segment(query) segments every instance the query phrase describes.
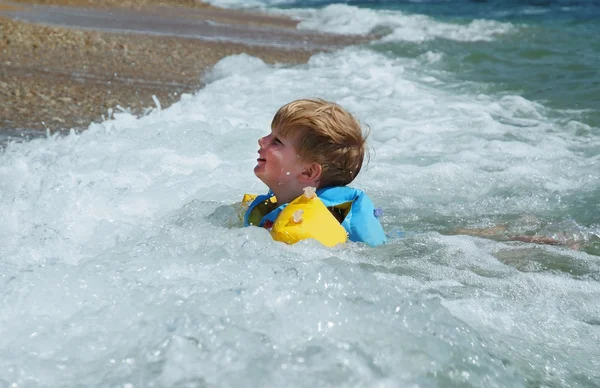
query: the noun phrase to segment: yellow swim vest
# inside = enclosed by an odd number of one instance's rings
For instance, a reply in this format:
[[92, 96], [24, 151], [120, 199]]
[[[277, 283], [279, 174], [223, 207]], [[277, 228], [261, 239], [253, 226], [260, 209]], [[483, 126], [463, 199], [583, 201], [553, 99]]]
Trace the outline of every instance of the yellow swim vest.
[[293, 244], [301, 240], [311, 238], [315, 239], [326, 246], [334, 246], [347, 241], [347, 235], [346, 231], [317, 196], [314, 188], [306, 188], [305, 193], [288, 204], [281, 212], [275, 221], [271, 230], [271, 235], [275, 240], [291, 244]]

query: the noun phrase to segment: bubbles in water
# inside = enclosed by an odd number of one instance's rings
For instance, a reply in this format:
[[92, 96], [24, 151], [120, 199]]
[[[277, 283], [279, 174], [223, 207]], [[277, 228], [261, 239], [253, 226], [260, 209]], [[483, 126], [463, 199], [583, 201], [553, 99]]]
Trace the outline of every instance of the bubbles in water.
[[[580, 376], [594, 376], [596, 345], [600, 267], [596, 257], [570, 248], [439, 234], [456, 226], [487, 227], [506, 220], [514, 229], [592, 238], [599, 227], [563, 217], [569, 209], [591, 209], [596, 203], [563, 202], [598, 185], [597, 165], [589, 155], [600, 142], [593, 132], [583, 145], [573, 132], [563, 132], [544, 107], [521, 98], [452, 92], [433, 83], [421, 60], [392, 58], [364, 49], [353, 48], [314, 56], [307, 65], [293, 67], [269, 66], [240, 55], [221, 62], [214, 80], [194, 96], [184, 95], [179, 103], [137, 119], [124, 111], [82, 133], [9, 144], [0, 156], [0, 271], [3, 284], [0, 347], [7, 356], [0, 361], [4, 381], [25, 385], [38, 380], [50, 385], [78, 383], [88, 385], [231, 385], [294, 386], [337, 385], [514, 386], [574, 384]], [[244, 193], [268, 191], [250, 170], [256, 157], [255, 139], [263, 135], [279, 105], [307, 95], [336, 100], [371, 127], [370, 144], [375, 152], [352, 185], [364, 189], [383, 212], [381, 220], [390, 235], [400, 230], [406, 233], [378, 249], [351, 243], [329, 249], [310, 239], [291, 246], [273, 241], [265, 228], [240, 228], [236, 204]]]

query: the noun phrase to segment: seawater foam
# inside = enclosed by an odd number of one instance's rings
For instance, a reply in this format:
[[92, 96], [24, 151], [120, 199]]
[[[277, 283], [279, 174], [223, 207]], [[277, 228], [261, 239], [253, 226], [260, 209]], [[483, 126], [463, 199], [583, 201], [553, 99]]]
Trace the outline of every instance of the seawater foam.
[[267, 0], [259, 1], [217, 0], [208, 2], [218, 7], [243, 8], [260, 8], [266, 12], [288, 16], [301, 21], [296, 28], [338, 34], [365, 35], [373, 33], [385, 35], [381, 41], [403, 41], [420, 42], [440, 38], [464, 42], [485, 41], [491, 41], [500, 36], [516, 32], [518, 27], [510, 23], [487, 20], [473, 20], [467, 24], [449, 23], [441, 22], [424, 15], [410, 15], [399, 11], [366, 9], [344, 4], [331, 4], [319, 9], [309, 8], [295, 8], [277, 9], [268, 7], [287, 5], [293, 5], [294, 1], [279, 0], [271, 1]]
[[[208, 86], [168, 108], [137, 118], [124, 112], [79, 134], [9, 144], [0, 155], [0, 328], [0, 383], [7, 385], [120, 385], [289, 386], [503, 386], [557, 385], [584, 377], [593, 385], [596, 381], [599, 304], [598, 258], [565, 248], [517, 245], [461, 236], [442, 236], [436, 231], [461, 218], [482, 218], [492, 213], [551, 212], [561, 204], [555, 198], [599, 184], [595, 162], [588, 154], [600, 141], [593, 132], [576, 148], [576, 134], [560, 131], [562, 117], [554, 118], [541, 106], [518, 97], [451, 93], [418, 60], [392, 59], [362, 48], [314, 56], [308, 64], [292, 67], [270, 66], [245, 55], [226, 58], [215, 67]], [[217, 207], [239, 200], [244, 192], [267, 191], [253, 175], [258, 138], [268, 132], [272, 116], [280, 105], [307, 95], [338, 101], [371, 128], [372, 159], [356, 181], [384, 210], [382, 221], [389, 232], [415, 224], [419, 229], [374, 250], [356, 243], [329, 249], [311, 240], [291, 246], [274, 242], [264, 228], [225, 228], [209, 217]]]
[[500, 36], [514, 32], [518, 29], [512, 24], [488, 20], [474, 20], [467, 24], [449, 23], [441, 22], [424, 15], [410, 15], [399, 11], [366, 9], [342, 4], [333, 4], [318, 10], [313, 9], [303, 10], [299, 9], [283, 11], [284, 13], [302, 19], [297, 28], [340, 34], [351, 34], [364, 35], [372, 33], [384, 33], [383, 41], [403, 41], [420, 42], [440, 38], [464, 42], [481, 41], [490, 41]]

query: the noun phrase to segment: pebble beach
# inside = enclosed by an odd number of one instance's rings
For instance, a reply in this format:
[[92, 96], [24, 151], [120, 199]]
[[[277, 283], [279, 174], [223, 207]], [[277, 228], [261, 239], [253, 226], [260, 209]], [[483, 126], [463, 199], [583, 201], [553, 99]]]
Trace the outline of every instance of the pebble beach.
[[[125, 110], [141, 115], [147, 108], [155, 106], [154, 95], [164, 109], [179, 100], [181, 93], [193, 93], [203, 86], [203, 76], [215, 63], [226, 56], [243, 53], [260, 58], [268, 63], [293, 64], [303, 63], [320, 48], [316, 46], [301, 49], [260, 43], [247, 44], [233, 36], [257, 36], [257, 31], [266, 36], [296, 33], [296, 21], [287, 18], [242, 11], [221, 9], [196, 1], [175, 0], [161, 1], [149, 0], [132, 2], [71, 0], [0, 2], [0, 131], [16, 136], [37, 131], [67, 131], [71, 129], [85, 129], [90, 123], [103, 120], [114, 110]], [[30, 22], [27, 17], [39, 11], [41, 6], [42, 12], [84, 10], [118, 16], [125, 11], [130, 18], [143, 20], [143, 16], [156, 18], [179, 27], [183, 18], [191, 23], [205, 21], [222, 26], [219, 39], [205, 40], [201, 36], [190, 37], [173, 34], [154, 34], [156, 19], [148, 19], [143, 32], [112, 31]], [[351, 38], [319, 37], [320, 41], [340, 45], [351, 43]]]

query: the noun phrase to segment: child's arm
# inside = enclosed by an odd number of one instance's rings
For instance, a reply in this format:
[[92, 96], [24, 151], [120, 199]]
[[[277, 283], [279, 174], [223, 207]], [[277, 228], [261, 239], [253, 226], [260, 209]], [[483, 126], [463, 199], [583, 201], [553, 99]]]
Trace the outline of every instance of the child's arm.
[[250, 204], [256, 197], [256, 195], [250, 194], [245, 194], [241, 202], [233, 203], [235, 204], [218, 206], [207, 218], [212, 224], [224, 227], [231, 228], [241, 227], [244, 226], [244, 216]]
[[580, 242], [575, 240], [566, 238], [562, 239], [535, 234], [531, 235], [509, 235], [506, 233], [508, 228], [506, 225], [498, 225], [488, 228], [459, 228], [450, 233], [454, 235], [467, 235], [486, 238], [501, 241], [517, 241], [536, 244], [551, 245], [561, 245], [570, 247], [571, 249], [578, 250], [580, 247]]

